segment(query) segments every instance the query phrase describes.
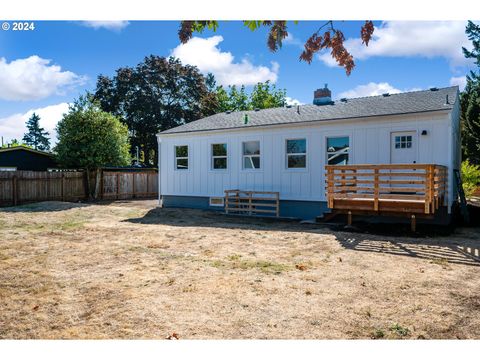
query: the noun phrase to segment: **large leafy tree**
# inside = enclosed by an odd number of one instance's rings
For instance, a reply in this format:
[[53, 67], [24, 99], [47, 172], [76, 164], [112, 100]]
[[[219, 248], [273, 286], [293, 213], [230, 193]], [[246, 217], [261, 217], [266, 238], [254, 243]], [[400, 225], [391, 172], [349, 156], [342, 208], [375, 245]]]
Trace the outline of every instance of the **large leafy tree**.
[[[211, 83], [207, 84], [205, 78], [196, 67], [188, 65], [182, 65], [180, 61], [172, 57], [168, 58], [151, 55], [135, 67], [123, 67], [118, 69], [114, 77], [99, 76], [94, 97], [98, 100], [102, 109], [119, 117], [128, 127], [130, 134], [130, 140], [132, 151], [138, 146], [145, 156], [145, 161], [153, 165], [157, 163], [156, 133], [200, 118], [214, 113], [217, 107], [216, 98], [209, 90]], [[209, 82], [214, 81], [212, 77], [208, 77]]]
[[50, 151], [50, 141], [48, 137], [49, 133], [42, 128], [39, 123], [40, 119], [39, 115], [33, 113], [31, 117], [27, 121], [26, 125], [28, 131], [24, 134], [23, 141], [25, 144], [30, 146], [37, 150], [46, 151]]
[[[335, 26], [333, 21], [327, 21], [322, 23], [312, 34], [304, 44], [304, 49], [299, 57], [301, 61], [305, 61], [310, 64], [315, 54], [322, 50], [330, 50], [331, 56], [336, 60], [337, 64], [345, 69], [347, 75], [349, 76], [355, 65], [353, 57], [344, 46], [344, 42], [345, 38], [343, 32]], [[287, 38], [288, 34], [288, 26], [287, 21], [243, 21], [243, 25], [253, 31], [263, 27], [268, 28], [267, 45], [271, 52], [276, 52], [281, 48], [283, 40]], [[219, 26], [218, 21], [182, 21], [179, 31], [179, 38], [182, 43], [188, 42], [192, 37], [194, 32], [201, 32], [206, 29], [216, 31]], [[374, 31], [374, 25], [372, 21], [368, 20], [360, 27], [360, 35], [363, 44], [368, 45]]]
[[99, 169], [107, 165], [112, 166], [122, 166], [129, 165], [131, 160], [129, 152], [128, 131], [127, 126], [123, 124], [113, 115], [102, 110], [98, 104], [92, 100], [92, 96], [88, 95], [75, 100], [73, 104], [57, 125], [58, 142], [55, 148], [56, 158], [60, 165], [69, 168], [85, 168], [89, 180], [92, 171], [96, 172], [94, 192], [90, 190], [89, 181], [87, 181], [87, 191], [90, 196], [97, 197], [100, 177]]
[[473, 46], [473, 50], [468, 50], [463, 47], [463, 52], [466, 58], [475, 59], [474, 63], [477, 65], [477, 72], [471, 71], [467, 78], [467, 84], [461, 98], [461, 117], [463, 126], [462, 130], [463, 150], [463, 155], [474, 164], [480, 164], [480, 75], [479, 71], [480, 67], [480, 26], [469, 21], [466, 28], [466, 33], [468, 37], [472, 42]]

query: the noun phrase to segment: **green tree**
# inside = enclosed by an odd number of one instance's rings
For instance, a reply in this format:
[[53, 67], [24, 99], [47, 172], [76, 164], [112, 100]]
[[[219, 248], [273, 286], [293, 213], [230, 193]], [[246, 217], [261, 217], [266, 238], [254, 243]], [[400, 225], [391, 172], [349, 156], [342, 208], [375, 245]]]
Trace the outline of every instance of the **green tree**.
[[222, 86], [217, 87], [216, 92], [218, 103], [218, 107], [217, 112], [234, 111], [239, 111], [280, 107], [284, 106], [286, 102], [286, 89], [277, 90], [275, 85], [271, 85], [269, 81], [262, 83], [257, 83], [253, 88], [249, 96], [246, 91], [245, 86], [238, 88], [234, 85], [228, 87], [228, 91]]
[[68, 112], [63, 117], [57, 125], [58, 142], [55, 148], [57, 161], [64, 167], [75, 168], [85, 168], [88, 180], [92, 171], [96, 172], [94, 192], [90, 190], [89, 180], [87, 182], [87, 192], [90, 196], [97, 197], [99, 188], [100, 173], [99, 169], [107, 165], [114, 166], [122, 166], [129, 165], [131, 161], [129, 152], [128, 131], [127, 126], [123, 124], [112, 114], [102, 111], [97, 103], [92, 101], [92, 97], [88, 95], [82, 96], [71, 105]]
[[[212, 97], [207, 87], [206, 80], [196, 67], [188, 65], [182, 65], [180, 61], [172, 57], [167, 58], [150, 55], [135, 67], [125, 67], [117, 69], [116, 75], [111, 78], [104, 76], [98, 76], [95, 97], [99, 102], [102, 109], [117, 116], [127, 125], [130, 132], [131, 146], [133, 151], [137, 145], [147, 158], [146, 161], [151, 164], [157, 164], [157, 150], [156, 133], [200, 118], [214, 113], [217, 107], [216, 98]], [[209, 86], [214, 86], [211, 76]]]
[[24, 134], [23, 141], [26, 144], [32, 147], [37, 150], [46, 151], [50, 151], [50, 141], [48, 137], [49, 133], [42, 128], [41, 128], [39, 123], [40, 117], [34, 112], [28, 120], [26, 124], [28, 132]]
[[250, 104], [253, 109], [264, 109], [269, 108], [280, 107], [285, 106], [286, 102], [286, 90], [284, 89], [277, 90], [275, 84], [271, 85], [269, 81], [264, 82], [266, 83], [259, 83], [254, 87], [252, 92], [250, 96]]
[[474, 63], [477, 65], [477, 72], [471, 71], [467, 78], [467, 84], [464, 91], [461, 96], [461, 109], [462, 131], [462, 136], [463, 154], [465, 158], [469, 159], [472, 164], [480, 164], [480, 76], [478, 72], [480, 68], [480, 26], [469, 21], [466, 28], [466, 32], [468, 39], [472, 41], [473, 49], [469, 50], [462, 48], [466, 58], [475, 59]]
[[3, 144], [2, 148], [5, 148], [19, 146], [32, 147], [21, 142], [15, 138], [14, 137], [11, 141], [4, 144]]

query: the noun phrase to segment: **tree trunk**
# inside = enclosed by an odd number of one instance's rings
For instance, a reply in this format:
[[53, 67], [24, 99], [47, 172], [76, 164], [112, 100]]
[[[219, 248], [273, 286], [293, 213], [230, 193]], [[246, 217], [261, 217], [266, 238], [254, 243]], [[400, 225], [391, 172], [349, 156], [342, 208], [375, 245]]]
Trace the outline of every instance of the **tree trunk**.
[[97, 200], [98, 198], [99, 191], [100, 189], [101, 171], [98, 167], [96, 170], [94, 194], [94, 199]]

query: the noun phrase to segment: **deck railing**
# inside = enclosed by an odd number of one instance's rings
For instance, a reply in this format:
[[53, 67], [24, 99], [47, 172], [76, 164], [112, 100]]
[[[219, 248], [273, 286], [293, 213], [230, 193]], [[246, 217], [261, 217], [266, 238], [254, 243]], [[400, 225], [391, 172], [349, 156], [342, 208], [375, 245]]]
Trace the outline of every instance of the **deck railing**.
[[446, 205], [447, 193], [447, 183], [448, 175], [446, 166], [430, 164], [386, 164], [382, 165], [326, 165], [326, 195], [329, 208], [333, 209], [373, 211], [434, 214], [440, 205]]

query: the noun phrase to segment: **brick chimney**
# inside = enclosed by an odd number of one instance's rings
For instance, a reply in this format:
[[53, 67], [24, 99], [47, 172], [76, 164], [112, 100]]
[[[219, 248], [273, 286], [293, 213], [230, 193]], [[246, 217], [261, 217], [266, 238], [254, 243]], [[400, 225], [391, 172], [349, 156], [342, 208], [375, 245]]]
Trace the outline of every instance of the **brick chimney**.
[[323, 105], [330, 104], [332, 103], [331, 96], [331, 92], [328, 88], [328, 84], [325, 84], [325, 87], [321, 89], [318, 89], [314, 91], [314, 97], [313, 104], [318, 105]]

